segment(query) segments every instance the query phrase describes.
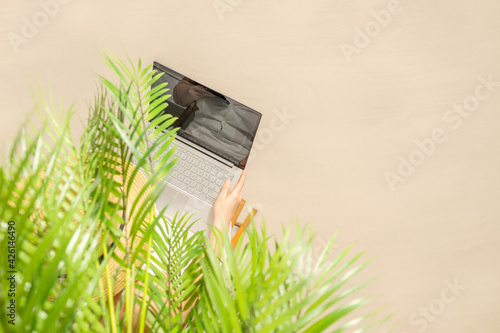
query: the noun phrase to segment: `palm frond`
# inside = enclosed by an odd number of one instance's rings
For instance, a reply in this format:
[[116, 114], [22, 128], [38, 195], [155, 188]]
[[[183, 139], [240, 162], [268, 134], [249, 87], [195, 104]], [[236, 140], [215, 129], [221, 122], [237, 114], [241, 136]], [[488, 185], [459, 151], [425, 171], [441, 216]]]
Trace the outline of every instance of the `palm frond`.
[[[312, 248], [312, 235], [304, 242], [299, 235], [306, 234], [305, 230], [297, 229], [297, 238], [292, 242], [291, 232], [292, 228], [285, 228], [282, 243], [275, 243], [276, 249], [270, 248], [265, 229], [259, 231], [252, 227], [248, 231], [248, 243], [232, 252], [227, 235], [218, 235], [219, 246], [225, 250], [220, 263], [214, 252], [208, 248], [200, 263], [203, 268], [203, 289], [198, 306], [192, 315], [192, 325], [199, 331], [207, 330], [207, 325], [211, 326], [210, 330], [217, 332], [243, 331], [248, 332], [321, 332], [370, 301], [364, 297], [358, 298], [346, 304], [343, 300], [357, 292], [372, 281], [365, 282], [345, 290], [340, 288], [366, 265], [367, 261], [357, 264], [363, 253], [354, 256], [341, 265], [350, 248], [339, 254], [336, 260], [332, 262], [322, 259], [313, 267], [311, 258]], [[326, 257], [332, 246], [327, 246], [321, 258]], [[339, 333], [351, 326], [344, 326], [336, 329]]]

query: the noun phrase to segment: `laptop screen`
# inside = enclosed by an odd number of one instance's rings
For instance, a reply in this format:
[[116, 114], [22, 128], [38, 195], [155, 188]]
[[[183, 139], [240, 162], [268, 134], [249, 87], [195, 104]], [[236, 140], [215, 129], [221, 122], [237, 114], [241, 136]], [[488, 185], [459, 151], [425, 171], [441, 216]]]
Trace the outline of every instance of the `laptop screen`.
[[189, 78], [154, 61], [154, 69], [159, 73], [165, 73], [152, 85], [152, 89], [162, 83], [167, 82], [168, 93], [169, 97], [167, 101], [168, 105], [161, 114], [169, 114], [178, 118], [172, 127], [181, 127], [177, 135], [206, 149], [231, 162], [241, 168], [245, 167], [257, 130], [261, 117], [260, 113]]

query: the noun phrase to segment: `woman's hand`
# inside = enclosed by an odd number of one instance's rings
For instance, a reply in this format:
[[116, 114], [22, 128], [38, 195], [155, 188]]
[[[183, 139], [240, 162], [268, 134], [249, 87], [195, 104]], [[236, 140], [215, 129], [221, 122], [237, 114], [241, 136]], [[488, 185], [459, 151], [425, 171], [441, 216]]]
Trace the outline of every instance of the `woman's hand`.
[[236, 212], [238, 208], [242, 198], [241, 192], [245, 181], [246, 176], [246, 172], [244, 169], [237, 183], [231, 192], [229, 193], [230, 186], [231, 182], [228, 180], [224, 183], [222, 188], [214, 204], [214, 226], [223, 231], [228, 231], [230, 223]]

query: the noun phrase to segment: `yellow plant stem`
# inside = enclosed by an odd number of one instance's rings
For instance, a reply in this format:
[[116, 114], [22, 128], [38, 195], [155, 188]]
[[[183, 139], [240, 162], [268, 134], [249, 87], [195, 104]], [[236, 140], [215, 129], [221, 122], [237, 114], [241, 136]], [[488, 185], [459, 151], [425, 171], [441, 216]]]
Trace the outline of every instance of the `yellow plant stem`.
[[[143, 291], [141, 308], [140, 321], [139, 329], [140, 329], [139, 333], [143, 333], [144, 332], [146, 313], [146, 309], [147, 309], [146, 305], [147, 291], [149, 279], [149, 273], [151, 253], [152, 242], [153, 240], [152, 236], [150, 233], [148, 240], [146, 267], [144, 285]], [[149, 216], [149, 221], [153, 221], [154, 217], [154, 211], [150, 211]]]
[[[98, 284], [100, 293], [103, 297], [105, 296], [104, 287], [103, 283], [102, 278], [100, 278]], [[99, 269], [99, 263], [96, 262], [96, 268]], [[106, 324], [110, 324], [107, 322], [106, 320]]]
[[[111, 328], [113, 333], [116, 333], [116, 323], [114, 305], [113, 293], [112, 292], [113, 289], [111, 285], [111, 279], [110, 274], [109, 267], [106, 263], [105, 269], [105, 273], [106, 277], [108, 300], [110, 315], [111, 324]], [[106, 244], [103, 243], [103, 250], [104, 258], [108, 257], [107, 256], [107, 253]]]
[[132, 266], [133, 267], [128, 266], [126, 270], [126, 313], [127, 331], [128, 333], [132, 333], [133, 323], [133, 290], [131, 285], [131, 281], [134, 271], [133, 273], [134, 267]]

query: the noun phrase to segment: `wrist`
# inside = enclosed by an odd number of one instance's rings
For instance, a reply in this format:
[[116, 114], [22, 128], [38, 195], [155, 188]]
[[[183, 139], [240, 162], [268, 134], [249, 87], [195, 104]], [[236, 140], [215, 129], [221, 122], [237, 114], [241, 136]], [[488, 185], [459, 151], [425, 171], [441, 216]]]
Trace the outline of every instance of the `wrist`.
[[221, 216], [214, 216], [214, 226], [218, 229], [222, 231], [224, 231], [228, 229], [227, 224]]

